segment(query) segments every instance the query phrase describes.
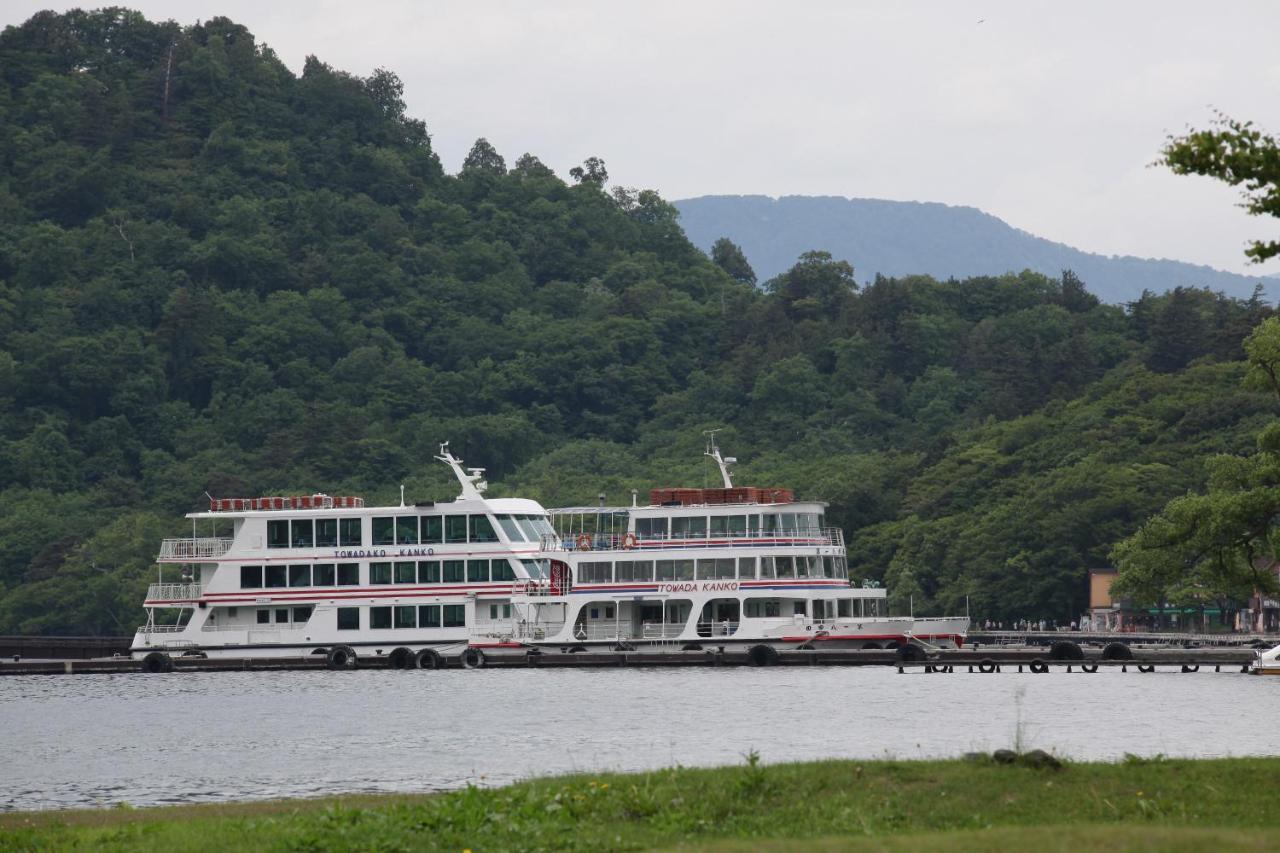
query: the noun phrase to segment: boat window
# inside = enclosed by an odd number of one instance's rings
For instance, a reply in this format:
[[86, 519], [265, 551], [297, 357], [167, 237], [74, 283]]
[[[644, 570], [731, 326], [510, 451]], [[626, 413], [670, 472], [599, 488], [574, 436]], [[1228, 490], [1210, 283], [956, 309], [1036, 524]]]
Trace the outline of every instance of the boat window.
[[775, 534], [778, 530], [778, 515], [770, 513], [766, 513], [762, 515], [762, 525], [761, 530], [765, 535]]
[[599, 583], [612, 583], [612, 562], [602, 561], [579, 563], [577, 577], [578, 582]]
[[315, 543], [316, 547], [335, 547], [337, 543], [338, 524], [336, 518], [326, 518], [315, 520]]
[[[555, 531], [548, 517], [539, 515], [526, 517], [531, 520], [536, 530], [542, 535], [555, 535]], [[624, 528], [625, 526], [625, 513], [624, 515]]]
[[544, 561], [532, 560], [521, 560], [521, 564], [525, 571], [528, 578], [535, 579], [546, 577], [549, 573], [545, 570]]
[[782, 513], [780, 516], [780, 524], [781, 532], [794, 535], [797, 531], [797, 515], [794, 513]]
[[316, 564], [313, 568], [313, 576], [312, 581], [314, 586], [335, 586], [335, 564]]
[[264, 609], [260, 609], [256, 611], [256, 620], [257, 624], [269, 624], [271, 615], [270, 610]]
[[371, 585], [392, 584], [392, 564], [388, 562], [369, 563], [369, 582]]
[[756, 535], [761, 532], [761, 514], [751, 514], [747, 516], [747, 526], [749, 534]]
[[775, 618], [781, 616], [781, 601], [777, 599], [768, 599], [748, 598], [745, 603], [745, 615], [754, 618]]
[[467, 543], [467, 516], [463, 515], [450, 515], [444, 517], [444, 530], [446, 543]]
[[443, 583], [465, 583], [465, 562], [461, 560], [445, 560], [442, 564]]
[[414, 584], [416, 581], [416, 563], [412, 561], [406, 562], [396, 562], [394, 565], [394, 582], [397, 584]]
[[506, 619], [510, 619], [511, 615], [511, 605], [507, 604], [503, 605], [492, 604], [489, 608], [490, 620]]
[[313, 521], [310, 519], [295, 519], [291, 521], [291, 533], [292, 547], [313, 547], [314, 541]]
[[443, 542], [443, 518], [437, 515], [421, 517], [421, 544], [439, 544]]
[[636, 518], [635, 531], [638, 538], [664, 540], [668, 538], [668, 520], [665, 516], [655, 518]]
[[698, 559], [696, 567], [698, 580], [733, 578], [735, 566], [733, 558], [716, 558], [714, 559]]
[[741, 537], [745, 536], [747, 527], [747, 516], [742, 515], [728, 516], [727, 532], [730, 537]]
[[709, 532], [712, 537], [717, 537], [722, 538], [726, 536], [728, 531], [728, 516], [714, 515], [709, 518]]
[[281, 588], [287, 586], [287, 573], [286, 566], [282, 565], [269, 565], [264, 568], [265, 580], [265, 587], [270, 588]]
[[287, 520], [269, 520], [267, 524], [267, 540], [268, 548], [285, 548], [289, 547], [289, 525]]
[[816, 564], [818, 557], [814, 556], [799, 555], [794, 558], [795, 562], [796, 577], [818, 577]]
[[498, 537], [487, 515], [469, 515], [470, 533], [470, 542], [498, 542]]
[[802, 600], [793, 600], [794, 615], [806, 615], [806, 602]]
[[465, 626], [465, 605], [442, 605], [443, 627], [461, 627]]
[[495, 517], [510, 542], [518, 543], [527, 541], [519, 527], [510, 515], [497, 515]]
[[418, 584], [436, 584], [440, 583], [441, 578], [439, 561], [423, 561], [418, 563]]
[[489, 578], [489, 560], [485, 559], [467, 561], [467, 583], [481, 583], [488, 582]]
[[392, 628], [391, 606], [369, 607], [370, 619], [370, 629]]
[[776, 568], [773, 556], [761, 556], [759, 566], [759, 578], [772, 578], [776, 577]]
[[843, 598], [838, 600], [838, 607], [837, 611], [838, 617], [852, 617], [852, 599]]
[[360, 518], [341, 518], [339, 522], [339, 545], [345, 547], [363, 547], [362, 523]]
[[515, 580], [515, 573], [508, 559], [496, 559], [492, 560], [491, 577], [492, 581], [511, 581]]
[[417, 606], [396, 606], [394, 609], [394, 627], [398, 629], [417, 628], [416, 617]]
[[694, 560], [689, 559], [685, 560], [674, 560], [674, 580], [694, 580]]
[[263, 574], [261, 566], [241, 566], [240, 571], [240, 587], [243, 589], [257, 589], [262, 587], [263, 583]]
[[667, 581], [674, 580], [674, 561], [670, 560], [656, 560], [656, 580], [661, 581]]
[[541, 538], [541, 530], [532, 517], [525, 515], [513, 516], [519, 525], [526, 538], [530, 542], [538, 542]]
[[359, 569], [359, 564], [355, 563], [344, 563], [337, 566], [337, 585], [343, 586], [346, 585], [358, 586], [360, 584]]
[[418, 544], [418, 520], [416, 516], [403, 516], [396, 518], [395, 544], [402, 545], [410, 544], [408, 545]]
[[372, 541], [373, 545], [390, 545], [394, 544], [395, 534], [395, 520], [391, 517], [374, 517], [371, 524], [372, 530]]
[[848, 578], [848, 569], [845, 556], [841, 555], [836, 555], [834, 559], [834, 577], [841, 578]]
[[307, 587], [311, 585], [311, 565], [289, 565], [289, 587]]
[[293, 607], [292, 615], [294, 624], [304, 624], [310, 620], [313, 608], [310, 606]]
[[647, 561], [617, 561], [615, 568], [618, 582], [631, 581], [654, 581], [654, 562]]
[[705, 538], [707, 530], [707, 519], [703, 516], [696, 516], [682, 517], [678, 516], [671, 519], [671, 535], [673, 539]]
[[831, 556], [824, 556], [822, 559], [822, 573], [823, 577], [830, 578], [836, 577], [834, 567], [834, 558]]
[[756, 561], [754, 557], [744, 557], [738, 559], [738, 577], [741, 579], [755, 579]]
[[290, 610], [287, 608], [282, 608], [274, 610], [276, 624], [288, 624], [290, 620]]
[[790, 556], [775, 556], [774, 561], [777, 578], [790, 578], [795, 577], [795, 572], [793, 558]]
[[337, 610], [337, 630], [360, 630], [360, 608], [356, 607], [339, 607]]
[[418, 620], [419, 628], [438, 628], [441, 624], [441, 609], [440, 605], [424, 605], [419, 607]]

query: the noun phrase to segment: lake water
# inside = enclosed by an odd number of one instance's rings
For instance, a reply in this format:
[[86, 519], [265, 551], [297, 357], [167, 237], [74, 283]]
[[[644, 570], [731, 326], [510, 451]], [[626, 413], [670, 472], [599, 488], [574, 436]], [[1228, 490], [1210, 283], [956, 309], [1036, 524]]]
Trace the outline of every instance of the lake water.
[[673, 669], [293, 672], [21, 677], [0, 678], [0, 716], [5, 734], [0, 789], [0, 809], [48, 809], [128, 803], [142, 805], [307, 796], [347, 792], [414, 792], [503, 783], [547, 774], [735, 764], [753, 749], [767, 762], [830, 758], [932, 758], [1012, 746], [1020, 729], [1023, 744], [1075, 759], [1114, 760], [1126, 754], [1180, 756], [1280, 755], [1280, 679], [1211, 672], [995, 674], [898, 674], [892, 667], [677, 668]]

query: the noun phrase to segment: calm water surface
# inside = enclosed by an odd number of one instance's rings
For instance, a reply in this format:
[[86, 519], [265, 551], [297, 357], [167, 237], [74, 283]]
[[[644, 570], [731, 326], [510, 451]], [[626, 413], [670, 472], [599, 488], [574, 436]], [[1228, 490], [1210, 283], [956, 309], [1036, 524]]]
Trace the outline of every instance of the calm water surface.
[[1184, 756], [1280, 755], [1280, 679], [1223, 673], [899, 674], [891, 668], [810, 668], [294, 672], [20, 677], [0, 678], [0, 714], [5, 734], [0, 789], [0, 810], [81, 807], [126, 801], [135, 805], [306, 796], [346, 792], [411, 792], [494, 784], [555, 773], [740, 763], [753, 748], [771, 762], [822, 758], [943, 757], [1013, 745], [1020, 722], [1023, 743], [1077, 759], [1119, 759], [1125, 754]]

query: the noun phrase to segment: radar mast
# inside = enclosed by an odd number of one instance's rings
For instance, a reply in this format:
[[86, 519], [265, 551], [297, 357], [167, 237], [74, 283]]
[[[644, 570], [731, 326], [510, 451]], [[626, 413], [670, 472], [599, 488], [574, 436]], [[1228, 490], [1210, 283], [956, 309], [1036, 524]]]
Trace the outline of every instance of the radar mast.
[[434, 458], [450, 466], [461, 486], [461, 492], [458, 499], [483, 499], [482, 493], [488, 486], [487, 482], [483, 480], [484, 468], [468, 468], [464, 470], [462, 460], [452, 455], [448, 449], [449, 442], [445, 441], [440, 446], [440, 454]]
[[703, 454], [713, 459], [717, 463], [723, 482], [724, 488], [728, 489], [733, 487], [729, 465], [737, 462], [736, 457], [723, 457], [716, 443], [715, 435], [720, 429], [705, 430], [703, 434], [708, 436], [708, 449]]

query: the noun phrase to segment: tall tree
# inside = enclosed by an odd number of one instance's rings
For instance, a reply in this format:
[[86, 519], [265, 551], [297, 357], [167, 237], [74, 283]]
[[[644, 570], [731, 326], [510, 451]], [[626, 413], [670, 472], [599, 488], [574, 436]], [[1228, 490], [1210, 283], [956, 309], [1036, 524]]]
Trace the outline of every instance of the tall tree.
[[[1181, 137], [1170, 137], [1162, 152], [1161, 162], [1178, 174], [1193, 174], [1213, 177], [1235, 186], [1243, 185], [1243, 206], [1250, 214], [1280, 217], [1280, 140], [1261, 131], [1250, 122], [1242, 122], [1218, 113], [1214, 122], [1215, 130], [1193, 130]], [[1280, 254], [1280, 240], [1258, 240], [1251, 243], [1244, 253], [1258, 263]]]
[[481, 137], [475, 143], [464, 160], [462, 168], [463, 174], [474, 173], [488, 174], [500, 176], [505, 175], [507, 170], [505, 160], [485, 138]]
[[711, 256], [712, 261], [734, 279], [740, 282], [754, 286], [758, 280], [743, 251], [739, 246], [726, 237], [721, 237], [712, 245]]

